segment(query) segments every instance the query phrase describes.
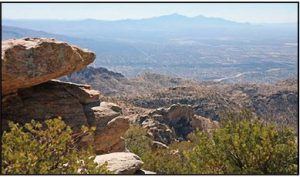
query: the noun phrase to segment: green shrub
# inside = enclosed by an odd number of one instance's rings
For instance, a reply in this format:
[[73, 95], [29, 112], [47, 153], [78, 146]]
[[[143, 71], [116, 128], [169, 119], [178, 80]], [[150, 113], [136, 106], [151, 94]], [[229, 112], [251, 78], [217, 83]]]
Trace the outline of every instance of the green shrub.
[[232, 168], [232, 173], [247, 174], [292, 174], [297, 172], [297, 151], [296, 134], [290, 129], [286, 128], [282, 129], [278, 129], [273, 125], [265, 125], [257, 120], [255, 121], [241, 121], [236, 124], [234, 123], [228, 124], [223, 128], [216, 131], [214, 139], [220, 150], [224, 152], [226, 158]]
[[144, 163], [143, 169], [154, 171], [160, 174], [297, 174], [298, 161], [297, 135], [292, 129], [286, 128], [279, 128], [274, 125], [261, 122], [248, 112], [243, 112], [240, 114], [231, 114], [227, 119], [222, 122], [222, 127], [215, 130], [209, 134], [204, 132], [196, 131], [188, 136], [188, 141], [177, 142], [169, 145], [169, 149], [152, 149], [148, 147], [141, 151], [137, 151], [139, 145], [143, 147], [150, 145], [142, 138], [146, 135], [140, 132], [146, 131], [141, 128], [131, 129], [131, 134], [134, 135], [134, 145], [131, 141], [127, 141], [129, 145], [129, 149], [138, 152]]
[[[65, 124], [60, 118], [55, 118], [57, 119], [46, 120], [44, 125], [33, 120], [23, 126], [9, 122], [10, 131], [3, 133], [2, 140], [2, 174], [105, 174], [109, 173], [105, 165], [99, 166], [93, 161], [95, 156], [91, 147], [86, 149], [78, 148], [72, 137], [73, 132], [70, 127]], [[92, 132], [84, 126], [81, 133], [85, 134]]]
[[151, 138], [147, 136], [147, 130], [139, 126], [132, 125], [128, 130], [124, 136], [125, 140], [126, 147], [133, 153], [141, 157], [146, 153], [149, 152], [151, 152], [151, 148], [152, 140]]
[[183, 142], [176, 142], [170, 145], [168, 149], [154, 149], [149, 153], [145, 153], [142, 157], [143, 162], [144, 160], [144, 164], [143, 168], [147, 170], [154, 171], [159, 174], [191, 174], [191, 171], [190, 171], [188, 159], [186, 158], [184, 153], [192, 149], [193, 145], [191, 142], [185, 141], [181, 141]]
[[199, 132], [195, 135], [198, 139], [202, 139], [202, 143], [198, 143], [193, 150], [187, 153], [187, 157], [192, 173], [204, 173], [239, 174], [296, 174], [298, 165], [298, 152], [297, 148], [296, 135], [292, 130], [287, 128], [283, 129], [278, 129], [273, 125], [266, 125], [256, 120], [244, 120], [237, 122], [227, 122], [223, 128], [218, 129], [214, 132], [213, 136], [210, 140], [207, 135]]
[[143, 169], [147, 170], [151, 170], [156, 172], [158, 173], [169, 174], [173, 174], [179, 167], [180, 163], [176, 159], [176, 163], [171, 163], [174, 162], [174, 158], [178, 159], [178, 156], [174, 156], [170, 150], [162, 149], [153, 149], [152, 144], [153, 140], [149, 137], [147, 135], [147, 130], [139, 126], [131, 126], [125, 135], [125, 143], [127, 148], [132, 152], [136, 154], [141, 157], [142, 161], [147, 162], [143, 164]]

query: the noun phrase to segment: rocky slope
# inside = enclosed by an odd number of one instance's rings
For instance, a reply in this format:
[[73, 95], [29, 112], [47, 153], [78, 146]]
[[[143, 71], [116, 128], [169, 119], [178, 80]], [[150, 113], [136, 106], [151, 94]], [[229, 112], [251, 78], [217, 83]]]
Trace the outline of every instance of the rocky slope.
[[110, 71], [104, 68], [97, 68], [89, 67], [85, 69], [71, 74], [70, 75], [61, 77], [60, 80], [84, 84], [90, 83], [94, 88], [98, 88], [100, 92], [106, 95], [115, 95], [121, 92], [125, 91], [127, 85], [129, 85], [129, 80], [122, 75], [122, 74]]
[[166, 89], [162, 89], [142, 98], [133, 98], [128, 100], [134, 104], [134, 105], [146, 108], [157, 108], [163, 106], [169, 106], [178, 103], [192, 105], [196, 114], [205, 117], [215, 120], [220, 120], [224, 112], [230, 110], [234, 110], [246, 108], [249, 109], [265, 120], [291, 126], [297, 128], [298, 112], [298, 95], [297, 80], [287, 80], [273, 85], [253, 84], [249, 85], [241, 84], [230, 85], [226, 84], [207, 84], [193, 85], [186, 87], [177, 87]]
[[287, 124], [296, 128], [297, 127], [298, 111], [297, 105], [298, 101], [298, 83], [296, 79], [290, 79], [279, 82], [275, 84], [230, 84], [210, 82], [197, 82], [155, 74], [145, 73], [135, 78], [127, 78], [119, 73], [115, 73], [102, 68], [91, 68], [91, 67], [63, 78], [64, 80], [94, 85], [92, 86], [101, 91], [104, 95], [109, 96], [120, 102], [121, 100], [126, 103], [126, 107], [131, 107], [140, 112], [140, 108], [151, 109], [156, 109], [162, 107], [168, 107], [176, 103], [192, 105], [195, 114], [215, 120], [220, 120], [224, 112], [228, 110], [235, 110], [245, 108], [252, 110], [259, 116], [266, 120], [283, 124]]
[[204, 131], [208, 132], [215, 128], [219, 127], [219, 123], [216, 121], [211, 121], [210, 119], [195, 115], [192, 106], [188, 105], [175, 104], [171, 106], [159, 108], [149, 112], [143, 115], [139, 115], [135, 117], [132, 117], [131, 122], [135, 124], [139, 125], [148, 130], [148, 135], [154, 140], [168, 145], [169, 144], [175, 141], [179, 141], [186, 140], [188, 134], [196, 130]]

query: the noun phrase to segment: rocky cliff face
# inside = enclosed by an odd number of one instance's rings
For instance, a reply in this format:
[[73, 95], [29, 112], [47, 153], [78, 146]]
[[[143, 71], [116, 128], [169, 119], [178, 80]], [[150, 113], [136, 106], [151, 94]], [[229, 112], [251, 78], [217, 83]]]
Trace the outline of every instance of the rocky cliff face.
[[33, 38], [26, 38], [22, 39], [3, 41], [2, 58], [2, 125], [5, 130], [7, 127], [7, 122], [11, 120], [15, 122], [24, 123], [29, 122], [32, 118], [41, 121], [46, 119], [60, 116], [76, 133], [83, 125], [97, 127], [94, 137], [83, 137], [80, 143], [85, 144], [94, 144], [96, 154], [111, 152], [125, 151], [125, 146], [121, 137], [129, 127], [129, 122], [122, 115], [122, 109], [118, 106], [111, 103], [103, 102], [99, 100], [100, 93], [87, 85], [81, 85], [72, 83], [62, 82], [54, 79], [81, 69], [95, 60], [95, 54], [85, 49], [81, 49], [53, 39]]

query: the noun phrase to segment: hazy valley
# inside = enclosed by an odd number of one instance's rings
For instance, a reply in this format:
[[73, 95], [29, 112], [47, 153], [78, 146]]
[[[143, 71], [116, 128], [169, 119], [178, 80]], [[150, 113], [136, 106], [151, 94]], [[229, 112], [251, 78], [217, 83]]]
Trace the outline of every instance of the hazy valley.
[[107, 21], [89, 19], [77, 21], [49, 20], [3, 20], [3, 39], [23, 37], [51, 37], [84, 47], [96, 52], [97, 58], [92, 67], [104, 67], [123, 74], [127, 77], [134, 77], [144, 72], [149, 72], [201, 81], [205, 80], [219, 82], [253, 82], [270, 83], [297, 76], [297, 41], [295, 40], [297, 35], [296, 24], [260, 24], [238, 23], [218, 18], [210, 18], [202, 16], [188, 17], [176, 14], [172, 14], [148, 19]]

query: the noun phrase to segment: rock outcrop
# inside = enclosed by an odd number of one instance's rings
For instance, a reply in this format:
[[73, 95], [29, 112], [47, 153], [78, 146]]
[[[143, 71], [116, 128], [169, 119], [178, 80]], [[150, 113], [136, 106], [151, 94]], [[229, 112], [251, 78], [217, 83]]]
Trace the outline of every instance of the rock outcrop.
[[218, 122], [210, 120], [210, 119], [195, 115], [192, 106], [188, 105], [179, 104], [175, 104], [167, 108], [159, 108], [143, 116], [140, 116], [133, 120], [133, 123], [138, 124], [147, 129], [148, 129], [148, 133], [154, 140], [165, 144], [169, 144], [175, 141], [182, 140], [186, 139], [188, 134], [197, 129], [208, 132], [218, 127], [219, 126]]
[[124, 142], [121, 138], [129, 127], [129, 122], [122, 115], [122, 110], [119, 106], [112, 103], [104, 102], [100, 102], [99, 98], [100, 94], [98, 91], [91, 89], [90, 85], [77, 84], [59, 81], [53, 79], [83, 68], [92, 62], [95, 58], [95, 54], [89, 51], [54, 40], [50, 39], [36, 38], [27, 38], [23, 39], [3, 41], [2, 60], [2, 84], [3, 88], [2, 97], [2, 126], [5, 131], [9, 120], [23, 124], [29, 122], [33, 119], [40, 121], [51, 118], [60, 117], [77, 133], [83, 125], [96, 127], [95, 136], [83, 137], [79, 145], [93, 144], [97, 154], [113, 152], [124, 151], [125, 147]]
[[5, 95], [17, 91], [17, 89], [30, 87], [71, 73], [79, 70], [85, 67], [89, 64], [93, 62], [95, 58], [95, 54], [87, 50], [76, 47], [63, 42], [57, 41], [53, 39], [39, 38], [25, 38], [21, 39], [17, 39], [7, 40], [2, 42], [2, 94]]
[[101, 102], [100, 105], [94, 104], [88, 104], [83, 106], [85, 113], [88, 118], [87, 120], [89, 125], [96, 127], [95, 137], [95, 150], [97, 154], [100, 154], [110, 152], [115, 152], [124, 151], [125, 146], [124, 142], [121, 138], [128, 129], [129, 127], [129, 123], [128, 119], [124, 118], [122, 115], [122, 109], [117, 105], [113, 103], [105, 102]]
[[103, 163], [107, 162], [107, 168], [115, 174], [128, 174], [126, 175], [134, 174], [140, 170], [143, 164], [143, 163], [140, 158], [136, 155], [132, 153], [124, 152], [115, 152], [117, 153], [113, 153], [102, 155], [100, 155], [96, 156], [95, 161], [97, 163], [100, 165], [105, 164]]

